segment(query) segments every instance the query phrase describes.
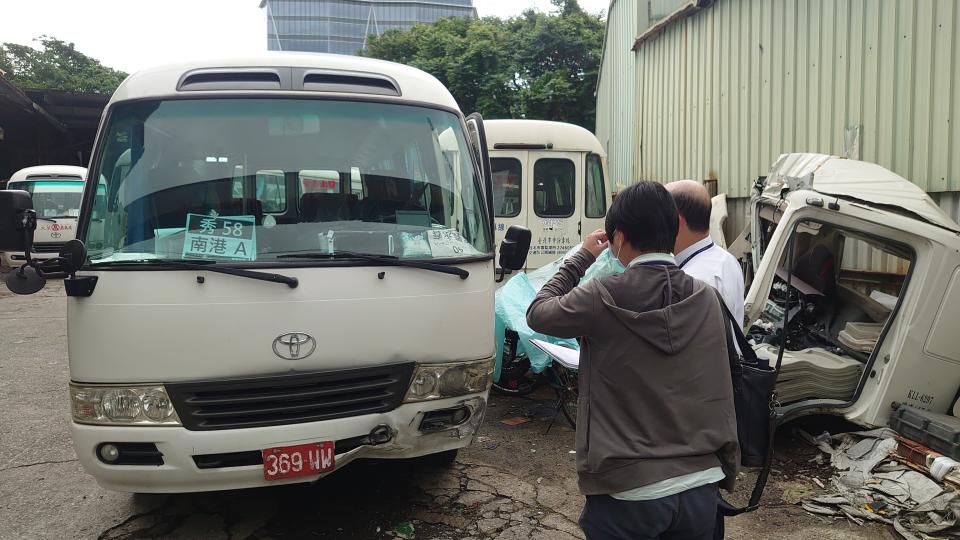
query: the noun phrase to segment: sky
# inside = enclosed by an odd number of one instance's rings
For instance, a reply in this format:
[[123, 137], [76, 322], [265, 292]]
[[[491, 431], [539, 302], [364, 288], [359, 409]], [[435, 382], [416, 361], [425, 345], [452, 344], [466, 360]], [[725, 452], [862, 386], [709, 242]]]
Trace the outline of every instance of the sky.
[[[41, 35], [48, 35], [75, 44], [77, 49], [111, 67], [127, 72], [133, 72], [150, 66], [182, 60], [260, 52], [266, 49], [266, 33], [265, 10], [259, 9], [259, 0], [32, 0], [26, 1], [0, 0], [0, 41], [32, 45], [32, 40]], [[549, 0], [473, 0], [479, 16], [515, 16], [530, 6], [548, 12], [552, 7]], [[580, 0], [580, 4], [589, 12], [596, 13], [606, 10], [610, 0]]]

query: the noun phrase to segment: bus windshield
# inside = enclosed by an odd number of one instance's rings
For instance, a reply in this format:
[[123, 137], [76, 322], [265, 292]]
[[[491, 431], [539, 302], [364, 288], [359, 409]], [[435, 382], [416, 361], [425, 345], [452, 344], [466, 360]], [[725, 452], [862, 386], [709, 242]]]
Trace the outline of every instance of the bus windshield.
[[37, 217], [46, 219], [75, 218], [79, 215], [80, 204], [84, 185], [83, 181], [68, 181], [31, 178], [24, 181], [13, 181], [9, 182], [6, 189], [13, 190], [22, 190], [30, 193], [34, 209]]
[[370, 102], [295, 99], [224, 98], [132, 102], [115, 105], [109, 115], [91, 173], [100, 186], [83, 228], [92, 264], [121, 260], [149, 262], [154, 259], [210, 259], [227, 262], [294, 262], [290, 255], [312, 253], [361, 253], [419, 259], [486, 257], [493, 252], [479, 179], [458, 115], [426, 107]]

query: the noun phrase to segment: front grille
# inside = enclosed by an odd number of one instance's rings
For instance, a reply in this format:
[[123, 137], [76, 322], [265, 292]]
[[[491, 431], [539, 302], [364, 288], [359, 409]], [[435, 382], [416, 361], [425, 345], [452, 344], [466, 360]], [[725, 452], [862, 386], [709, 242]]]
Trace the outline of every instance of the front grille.
[[413, 362], [365, 368], [322, 372], [289, 374], [259, 378], [166, 384], [166, 389], [185, 428], [189, 430], [217, 430], [282, 425], [318, 421], [391, 411], [399, 405], [407, 389], [414, 367]]
[[52, 243], [34, 244], [32, 251], [34, 253], [55, 253], [59, 254], [61, 250], [65, 244], [64, 242], [60, 242], [56, 243]]

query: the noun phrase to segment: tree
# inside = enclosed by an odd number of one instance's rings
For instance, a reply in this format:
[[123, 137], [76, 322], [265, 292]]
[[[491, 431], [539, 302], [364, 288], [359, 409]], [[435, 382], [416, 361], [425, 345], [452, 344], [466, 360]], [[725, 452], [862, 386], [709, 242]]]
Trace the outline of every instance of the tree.
[[369, 41], [364, 55], [411, 65], [432, 74], [445, 84], [465, 112], [478, 111], [487, 118], [523, 118], [557, 120], [575, 123], [592, 130], [595, 122], [595, 92], [602, 44], [604, 23], [601, 18], [584, 12], [576, 0], [552, 0], [556, 11], [550, 15], [528, 9], [520, 16], [504, 20], [494, 17], [478, 19], [456, 18], [441, 19], [435, 23], [417, 25], [406, 31], [390, 31]]
[[76, 50], [75, 45], [47, 36], [41, 36], [35, 40], [41, 44], [40, 49], [13, 43], [4, 43], [0, 48], [0, 69], [6, 72], [6, 78], [20, 88], [34, 88], [53, 89], [77, 92], [112, 93], [128, 74], [105, 66], [98, 61]]

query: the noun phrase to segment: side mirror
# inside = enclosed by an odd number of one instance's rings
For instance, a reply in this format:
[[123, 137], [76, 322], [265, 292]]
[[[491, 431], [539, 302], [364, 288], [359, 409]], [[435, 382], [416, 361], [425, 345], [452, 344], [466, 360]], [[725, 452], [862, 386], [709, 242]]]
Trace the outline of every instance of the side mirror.
[[32, 249], [33, 233], [36, 227], [36, 215], [33, 209], [31, 196], [27, 191], [15, 190], [0, 190], [0, 251], [21, 251], [27, 253]]
[[62, 272], [71, 276], [77, 272], [85, 264], [87, 251], [83, 242], [78, 239], [72, 239], [63, 246], [59, 254]]
[[500, 246], [499, 255], [499, 263], [501, 267], [497, 277], [497, 282], [502, 281], [506, 270], [519, 270], [524, 267], [528, 253], [532, 235], [530, 230], [524, 227], [513, 225], [507, 231], [505, 237]]

